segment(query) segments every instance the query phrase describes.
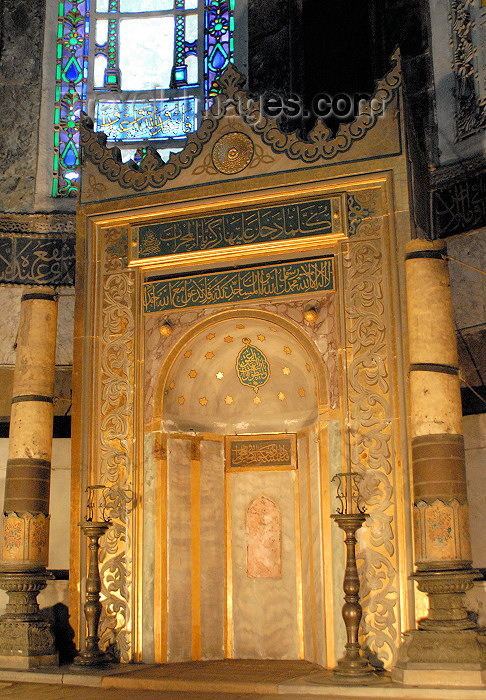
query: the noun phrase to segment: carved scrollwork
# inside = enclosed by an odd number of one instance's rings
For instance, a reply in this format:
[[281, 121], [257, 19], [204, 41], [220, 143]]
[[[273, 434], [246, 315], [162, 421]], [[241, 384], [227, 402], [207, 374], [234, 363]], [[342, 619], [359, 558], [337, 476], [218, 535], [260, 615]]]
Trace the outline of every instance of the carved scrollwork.
[[475, 38], [476, 28], [474, 18], [474, 0], [452, 0], [449, 18], [451, 25], [451, 42], [453, 50], [452, 68], [455, 76], [456, 120], [457, 138], [461, 139], [473, 134], [486, 127], [486, 104], [478, 98], [478, 73], [475, 63], [477, 59], [477, 50], [475, 46]]
[[[132, 273], [115, 273], [105, 276], [103, 286], [101, 369], [100, 449], [100, 481], [107, 487], [104, 493], [106, 505], [106, 515], [114, 523], [100, 544], [100, 574], [102, 582], [102, 595], [104, 611], [101, 618], [99, 632], [102, 645], [115, 648], [123, 661], [131, 661], [131, 618], [132, 542], [131, 537], [133, 497], [133, 397], [134, 375], [134, 316], [132, 306], [132, 296], [134, 289], [134, 279]], [[108, 236], [108, 243], [113, 242]]]
[[[378, 84], [374, 96], [363, 105], [359, 116], [351, 123], [342, 125], [335, 137], [320, 119], [305, 141], [301, 139], [294, 133], [289, 134], [282, 132], [276, 119], [266, 117], [262, 114], [256, 101], [249, 98], [243, 87], [245, 79], [231, 63], [219, 81], [222, 91], [215, 99], [196, 132], [188, 136], [185, 148], [177, 154], [172, 153], [167, 163], [163, 162], [156, 151], [149, 147], [146, 155], [139, 165], [131, 161], [123, 164], [119, 148], [110, 148], [106, 147], [107, 137], [103, 132], [94, 132], [92, 120], [84, 114], [81, 122], [80, 139], [84, 157], [91, 161], [108, 180], [118, 183], [121, 187], [141, 191], [149, 187], [160, 188], [178, 176], [182, 170], [191, 166], [195, 159], [202, 151], [204, 144], [208, 143], [223, 117], [239, 115], [274, 153], [287, 155], [290, 159], [311, 163], [321, 160], [328, 160], [349, 150], [354, 142], [361, 140], [376, 123], [386, 107], [393, 99], [401, 82], [400, 55], [396, 52], [392, 55], [393, 67]], [[201, 165], [201, 172], [205, 172], [210, 163]]]
[[376, 240], [362, 239], [350, 244], [344, 259], [346, 298], [346, 344], [349, 349], [348, 364], [351, 469], [363, 475], [360, 491], [370, 517], [362, 532], [358, 557], [361, 585], [363, 616], [361, 625], [364, 645], [368, 647], [388, 666], [392, 666], [396, 658], [398, 638], [395, 537], [394, 530], [390, 423], [391, 419], [384, 296], [383, 291], [382, 258], [380, 243]]

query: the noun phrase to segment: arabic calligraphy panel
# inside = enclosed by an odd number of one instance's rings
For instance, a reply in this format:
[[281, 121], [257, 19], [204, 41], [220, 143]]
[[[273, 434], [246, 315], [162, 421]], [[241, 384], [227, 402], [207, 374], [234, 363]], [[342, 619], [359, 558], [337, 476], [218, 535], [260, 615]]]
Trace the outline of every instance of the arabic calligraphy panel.
[[341, 199], [338, 195], [306, 202], [221, 214], [213, 214], [203, 217], [166, 221], [140, 226], [138, 232], [138, 259], [224, 248], [235, 246], [278, 241], [320, 235], [325, 235], [342, 232]]
[[143, 296], [143, 308], [145, 314], [166, 310], [196, 307], [255, 299], [267, 298], [334, 290], [334, 257], [327, 257], [314, 260], [264, 266], [233, 271], [173, 279], [148, 281], [144, 283]]
[[273, 435], [241, 436], [226, 436], [225, 442], [226, 470], [231, 471], [263, 470], [270, 469], [286, 470], [297, 468], [296, 457], [296, 436], [292, 434], [285, 434], [281, 436]]
[[197, 129], [197, 101], [195, 97], [189, 97], [184, 99], [167, 99], [148, 102], [130, 102], [110, 101], [98, 103], [96, 109], [96, 129], [105, 133], [109, 139], [129, 141], [154, 138], [162, 139], [183, 137]]

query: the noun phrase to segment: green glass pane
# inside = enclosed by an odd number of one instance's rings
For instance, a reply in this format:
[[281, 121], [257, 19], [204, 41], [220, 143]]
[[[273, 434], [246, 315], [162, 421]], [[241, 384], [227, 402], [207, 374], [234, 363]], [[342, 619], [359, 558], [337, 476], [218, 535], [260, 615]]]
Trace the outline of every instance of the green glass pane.
[[191, 43], [197, 40], [198, 32], [198, 19], [197, 15], [193, 14], [186, 16], [186, 21], [185, 25], [186, 29], [185, 32], [186, 38], [185, 36], [187, 42]]
[[121, 20], [120, 25], [119, 62], [122, 79], [122, 90], [150, 89], [155, 87], [169, 88], [173, 61], [174, 41], [174, 20], [172, 16]]
[[120, 12], [145, 12], [150, 11], [171, 10], [174, 4], [173, 0], [120, 0]]
[[96, 23], [96, 36], [95, 40], [98, 45], [103, 45], [107, 42], [108, 36], [108, 20], [98, 20]]

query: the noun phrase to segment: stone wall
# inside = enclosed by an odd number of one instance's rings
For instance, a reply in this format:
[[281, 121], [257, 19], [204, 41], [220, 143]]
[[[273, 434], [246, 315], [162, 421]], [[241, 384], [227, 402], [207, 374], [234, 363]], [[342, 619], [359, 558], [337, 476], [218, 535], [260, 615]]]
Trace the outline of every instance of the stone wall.
[[0, 26], [3, 26], [0, 42], [0, 102], [2, 106], [1, 115], [0, 146], [0, 198], [2, 210], [10, 212], [30, 212], [33, 208], [37, 159], [37, 146], [41, 91], [41, 75], [45, 5], [45, 0], [16, 0], [2, 3], [3, 15], [0, 19]]

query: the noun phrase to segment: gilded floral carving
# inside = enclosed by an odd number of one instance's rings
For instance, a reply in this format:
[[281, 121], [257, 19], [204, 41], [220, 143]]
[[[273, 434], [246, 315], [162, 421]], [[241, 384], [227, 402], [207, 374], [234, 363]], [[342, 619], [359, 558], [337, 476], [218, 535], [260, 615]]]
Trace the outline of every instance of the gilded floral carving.
[[[134, 373], [134, 315], [133, 311], [134, 281], [133, 273], [114, 272], [103, 277], [100, 402], [100, 469], [99, 480], [108, 487], [104, 492], [106, 504], [106, 514], [113, 523], [100, 545], [100, 573], [102, 585], [103, 612], [100, 623], [101, 644], [108, 647], [124, 661], [131, 661], [132, 651], [131, 633], [132, 581], [133, 451], [133, 398], [135, 378]], [[123, 266], [118, 249], [126, 232], [124, 229], [108, 229], [104, 239], [105, 271]]]
[[363, 474], [361, 490], [370, 518], [361, 532], [358, 556], [363, 610], [362, 626], [363, 644], [368, 647], [388, 666], [392, 666], [396, 658], [398, 639], [394, 506], [394, 498], [392, 480], [389, 380], [381, 247], [379, 240], [363, 238], [350, 244], [344, 257], [346, 324], [346, 345], [348, 349], [348, 388], [349, 432], [351, 468]]

